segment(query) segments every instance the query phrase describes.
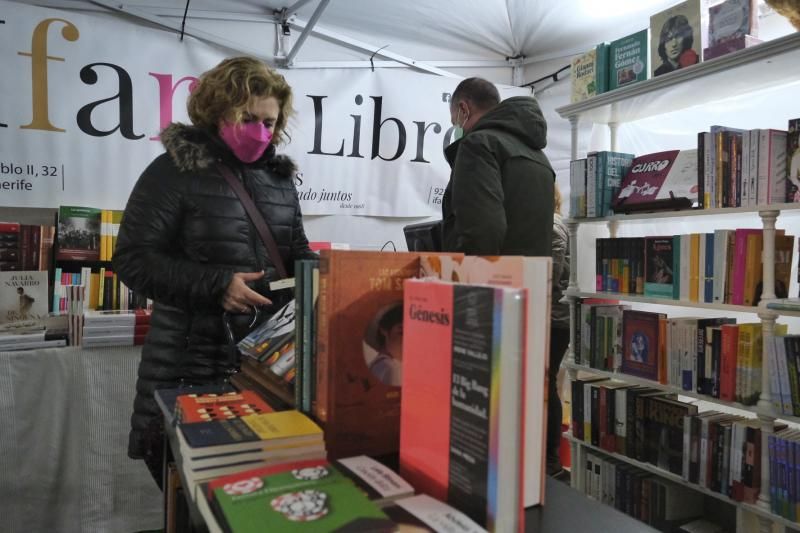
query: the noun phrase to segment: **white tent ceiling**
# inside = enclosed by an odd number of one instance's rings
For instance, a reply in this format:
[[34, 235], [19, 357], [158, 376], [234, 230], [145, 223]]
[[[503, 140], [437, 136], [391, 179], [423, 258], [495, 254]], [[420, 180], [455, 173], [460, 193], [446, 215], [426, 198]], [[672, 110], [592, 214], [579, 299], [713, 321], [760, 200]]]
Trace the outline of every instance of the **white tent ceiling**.
[[[620, 37], [647, 26], [650, 14], [673, 4], [674, 0], [376, 0], [190, 0], [186, 25], [186, 34], [241, 49], [242, 22], [259, 36], [247, 50], [280, 64], [280, 55], [289, 54], [306, 26], [313, 28], [293, 59], [295, 67], [346, 66], [368, 66], [372, 53], [385, 46], [374, 58], [378, 67], [396, 66], [413, 61], [422, 68], [439, 67], [444, 69], [510, 67], [507, 57], [523, 56], [525, 64], [573, 55], [612, 35]], [[179, 29], [186, 5], [186, 0], [29, 0], [24, 3], [50, 7], [124, 13]], [[283, 8], [289, 17], [291, 35], [285, 38], [282, 52], [277, 46], [276, 29]]]

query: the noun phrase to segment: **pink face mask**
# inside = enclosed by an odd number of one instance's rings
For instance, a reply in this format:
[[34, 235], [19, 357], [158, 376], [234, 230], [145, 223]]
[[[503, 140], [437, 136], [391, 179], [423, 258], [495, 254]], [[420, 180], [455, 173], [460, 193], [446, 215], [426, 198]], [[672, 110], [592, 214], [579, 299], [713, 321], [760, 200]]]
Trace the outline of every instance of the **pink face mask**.
[[272, 133], [260, 122], [254, 122], [243, 124], [234, 124], [226, 123], [220, 130], [220, 136], [239, 160], [245, 163], [252, 163], [260, 158], [269, 145], [272, 139]]

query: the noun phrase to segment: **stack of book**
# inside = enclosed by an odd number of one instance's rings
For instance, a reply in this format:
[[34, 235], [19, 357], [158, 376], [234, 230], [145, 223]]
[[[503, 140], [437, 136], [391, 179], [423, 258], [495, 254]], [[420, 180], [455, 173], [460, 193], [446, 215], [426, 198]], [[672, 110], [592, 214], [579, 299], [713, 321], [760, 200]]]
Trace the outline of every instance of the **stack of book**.
[[679, 401], [675, 395], [651, 388], [631, 385], [611, 380], [591, 378], [577, 380], [572, 383], [573, 405], [573, 436], [600, 449], [651, 464], [665, 471], [680, 476], [686, 481], [728, 496], [737, 501], [755, 502], [760, 489], [761, 437], [759, 421], [712, 411], [699, 413], [697, 405]]
[[[295, 461], [325, 459], [326, 451], [323, 432], [316, 424], [303, 414], [295, 410], [275, 412], [266, 402], [249, 400], [234, 406], [228, 398], [216, 409], [220, 414], [208, 421], [178, 423], [177, 430], [182, 469], [191, 492], [200, 482], [258, 467]], [[209, 403], [202, 403], [203, 409], [209, 414]], [[252, 410], [254, 414], [245, 414]]]
[[[576, 363], [601, 370], [616, 371], [641, 377], [680, 389], [747, 405], [756, 405], [761, 392], [762, 327], [760, 323], [737, 323], [733, 318], [707, 318], [691, 317], [669, 318], [664, 314], [631, 310], [622, 305], [580, 303], [578, 307], [579, 323], [575, 356]], [[773, 374], [773, 390], [778, 391], [777, 383], [788, 382], [787, 372]], [[779, 353], [784, 354], [792, 342], [783, 342], [784, 337], [775, 337], [780, 340]], [[790, 368], [795, 368], [793, 357], [775, 358], [773, 363], [790, 361]], [[786, 325], [776, 325], [776, 333], [786, 332]]]
[[[669, 236], [637, 238], [601, 238], [596, 240], [596, 291], [617, 293], [696, 302], [755, 306], [760, 302], [763, 279], [762, 255], [763, 229], [740, 228], [735, 230], [717, 230], [713, 233], [700, 233]], [[793, 258], [794, 237], [778, 229], [775, 236], [775, 293], [780, 298], [787, 298]]]
[[360, 456], [329, 462], [322, 460], [297, 462], [251, 470], [203, 484], [197, 499], [200, 511], [212, 533], [224, 531], [255, 532], [270, 530], [285, 532], [374, 531], [457, 531], [467, 533], [486, 532], [464, 514], [443, 503], [425, 495], [413, 496], [413, 490], [409, 484], [386, 467], [365, 456]]
[[672, 531], [674, 527], [687, 521], [703, 515], [703, 500], [691, 489], [653, 475], [636, 467], [594, 452], [587, 452], [586, 457], [585, 494], [590, 498], [611, 506], [661, 531]]
[[83, 325], [80, 345], [86, 347], [106, 347], [143, 345], [150, 328], [151, 311], [143, 309], [139, 309], [132, 311], [104, 311], [88, 310], [83, 312]]
[[15, 222], [0, 222], [0, 271], [28, 271], [35, 270], [46, 271], [50, 269], [53, 257], [53, 243], [55, 232], [55, 226], [41, 225], [28, 225]]

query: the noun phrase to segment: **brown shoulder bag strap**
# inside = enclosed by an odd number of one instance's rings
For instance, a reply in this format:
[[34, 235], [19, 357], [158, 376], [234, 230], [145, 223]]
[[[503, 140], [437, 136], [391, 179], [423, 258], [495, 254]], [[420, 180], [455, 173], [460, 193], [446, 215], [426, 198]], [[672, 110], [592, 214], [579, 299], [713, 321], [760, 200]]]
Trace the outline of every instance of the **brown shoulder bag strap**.
[[253, 201], [241, 182], [225, 164], [218, 164], [217, 168], [239, 199], [256, 229], [281, 279], [287, 278], [288, 276], [272, 232]]

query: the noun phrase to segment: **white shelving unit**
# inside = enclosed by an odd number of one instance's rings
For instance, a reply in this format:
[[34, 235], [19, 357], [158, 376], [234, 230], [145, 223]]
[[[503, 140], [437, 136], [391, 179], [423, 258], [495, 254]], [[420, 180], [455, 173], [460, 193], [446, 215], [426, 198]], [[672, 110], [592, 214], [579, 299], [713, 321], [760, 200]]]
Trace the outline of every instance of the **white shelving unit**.
[[[585, 292], [578, 287], [577, 268], [571, 269], [569, 288], [567, 292], [572, 318], [570, 326], [571, 342], [565, 365], [572, 381], [582, 371], [623, 381], [656, 387], [700, 400], [721, 404], [753, 414], [760, 420], [762, 429], [761, 490], [757, 505], [744, 504], [699, 486], [687, 483], [681, 478], [652, 466], [602, 450], [598, 451], [737, 506], [737, 520], [744, 513], [756, 514], [761, 533], [773, 532], [773, 524], [800, 529], [800, 524], [795, 524], [770, 512], [769, 467], [767, 438], [773, 432], [775, 419], [799, 422], [796, 418], [776, 413], [772, 404], [766, 347], [762, 355], [762, 391], [757, 405], [749, 406], [728, 402], [616, 372], [607, 372], [576, 365], [573, 350], [576, 331], [574, 306], [580, 298], [598, 298], [652, 304], [756, 314], [762, 322], [765, 348], [772, 337], [776, 319], [780, 316], [800, 316], [796, 313], [766, 309], [766, 302], [774, 298], [775, 221], [782, 211], [800, 210], [800, 204], [774, 204], [756, 207], [673, 211], [612, 216], [603, 218], [566, 220], [570, 234], [571, 257], [574, 265], [579, 262], [578, 231], [581, 225], [607, 223], [610, 237], [615, 237], [618, 226], [627, 222], [662, 219], [717, 216], [757, 213], [761, 219], [763, 228], [763, 284], [762, 303], [757, 307], [659, 299], [624, 294]], [[772, 87], [800, 82], [800, 32], [617, 90], [602, 94], [582, 102], [558, 108], [557, 113], [571, 122], [571, 160], [578, 159], [578, 127], [580, 120], [609, 126], [612, 151], [617, 151], [617, 131], [620, 124], [708, 103]], [[573, 465], [585, 465], [585, 450], [596, 450], [592, 446], [570, 437]], [[584, 468], [572, 469], [572, 485], [583, 488]]]

